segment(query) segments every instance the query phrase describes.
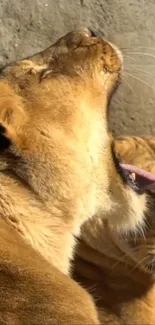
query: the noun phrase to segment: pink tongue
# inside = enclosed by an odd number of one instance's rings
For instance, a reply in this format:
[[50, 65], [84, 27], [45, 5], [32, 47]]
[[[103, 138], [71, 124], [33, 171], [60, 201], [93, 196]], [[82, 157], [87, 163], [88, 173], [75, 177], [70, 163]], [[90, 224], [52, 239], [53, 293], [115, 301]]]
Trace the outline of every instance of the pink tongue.
[[131, 173], [135, 173], [136, 177], [135, 181], [140, 189], [144, 191], [146, 190], [155, 188], [155, 174], [150, 172], [148, 172], [142, 169], [132, 165], [126, 164], [120, 164], [121, 168], [125, 170], [131, 174]]

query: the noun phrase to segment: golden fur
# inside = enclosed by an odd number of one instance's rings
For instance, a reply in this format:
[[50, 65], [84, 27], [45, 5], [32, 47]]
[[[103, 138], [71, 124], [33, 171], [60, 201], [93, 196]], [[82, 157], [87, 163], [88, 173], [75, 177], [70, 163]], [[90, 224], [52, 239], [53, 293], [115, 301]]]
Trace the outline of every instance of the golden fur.
[[[155, 324], [155, 195], [153, 190], [146, 194], [147, 210], [144, 229], [139, 229], [139, 233], [131, 232], [125, 234], [118, 233], [115, 229], [110, 226], [107, 220], [99, 219], [92, 219], [86, 222], [82, 229], [81, 239], [79, 243], [78, 252], [75, 265], [75, 276], [84, 286], [88, 288], [95, 298], [99, 311], [100, 319], [103, 324], [127, 324], [125, 325], [136, 324]], [[155, 138], [151, 137], [122, 137], [115, 140], [114, 148], [123, 163], [133, 164], [148, 171], [155, 172]]]
[[[101, 215], [109, 218], [113, 227], [135, 229], [137, 225], [143, 223], [143, 212], [145, 205], [145, 196], [141, 196], [141, 203], [137, 195], [130, 187], [125, 187], [122, 179], [117, 170], [112, 151], [112, 140], [107, 133], [107, 107], [110, 95], [120, 77], [122, 66], [122, 61], [120, 53], [114, 46], [101, 39], [94, 37], [88, 29], [83, 29], [71, 33], [63, 37], [56, 43], [44, 51], [28, 59], [14, 63], [3, 69], [0, 76], [0, 218], [0, 253], [0, 324], [14, 325], [55, 324], [95, 324], [99, 322], [92, 299], [87, 293], [68, 277], [70, 262], [73, 256], [75, 241], [74, 235], [79, 234], [82, 223], [94, 215], [97, 219]], [[123, 203], [126, 215], [111, 218], [111, 212]], [[141, 209], [136, 210], [137, 203]], [[115, 175], [115, 183], [111, 175]]]

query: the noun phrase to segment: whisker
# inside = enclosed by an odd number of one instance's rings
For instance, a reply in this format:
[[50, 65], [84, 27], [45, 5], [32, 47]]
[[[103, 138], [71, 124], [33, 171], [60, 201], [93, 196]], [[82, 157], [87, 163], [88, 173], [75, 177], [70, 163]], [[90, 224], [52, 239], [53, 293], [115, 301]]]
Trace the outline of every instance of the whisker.
[[[130, 250], [134, 253], [136, 253], [143, 250], [147, 248], [148, 249], [150, 248], [145, 244], [141, 245], [135, 244], [138, 246], [133, 247], [129, 247], [132, 249]], [[129, 245], [130, 246], [130, 242]]]
[[128, 47], [120, 48], [120, 50], [128, 50], [136, 48], [137, 49], [148, 49], [155, 50], [155, 48], [153, 47], [137, 46], [133, 47]]
[[150, 86], [148, 83], [134, 75], [130, 73], [126, 72], [125, 71], [126, 74], [141, 82], [148, 86], [149, 87], [154, 90], [154, 87]]
[[154, 264], [155, 260], [154, 257], [151, 263], [151, 267], [149, 268], [151, 272], [154, 270]]
[[140, 227], [138, 231], [141, 236], [143, 237], [144, 241], [146, 241], [145, 233], [145, 229], [144, 231], [143, 227]]
[[124, 55], [123, 56], [124, 58], [128, 58], [134, 61], [137, 59], [130, 57], [132, 56]]
[[[112, 266], [112, 270], [113, 269], [118, 265], [120, 264], [118, 263], [124, 262], [127, 256], [126, 252], [125, 254], [124, 252], [121, 257], [122, 258], [119, 257], [115, 264]], [[126, 263], [127, 265], [127, 260]]]
[[129, 52], [126, 54], [137, 55], [141, 55], [150, 57], [155, 58], [155, 55], [149, 53], [137, 52]]
[[[124, 63], [130, 67], [143, 67], [141, 68], [145, 67], [146, 69], [146, 63], [139, 63], [135, 62], [135, 64], [133, 63], [134, 64], [130, 63]], [[155, 67], [155, 64], [151, 63], [148, 64], [147, 62], [147, 67], [151, 68], [151, 69]]]
[[132, 92], [133, 92], [133, 89], [127, 81], [122, 77], [123, 83], [124, 81], [126, 85], [127, 83], [127, 85]]
[[134, 271], [137, 267], [141, 266], [143, 262], [149, 259], [149, 256], [147, 256], [142, 259], [137, 263], [136, 263], [134, 267], [131, 271]]
[[127, 70], [131, 71], [129, 70], [133, 69], [132, 70], [140, 71], [142, 73], [150, 76], [153, 77], [151, 73], [148, 72], [138, 68], [128, 67], [130, 68], [125, 68], [124, 71]]

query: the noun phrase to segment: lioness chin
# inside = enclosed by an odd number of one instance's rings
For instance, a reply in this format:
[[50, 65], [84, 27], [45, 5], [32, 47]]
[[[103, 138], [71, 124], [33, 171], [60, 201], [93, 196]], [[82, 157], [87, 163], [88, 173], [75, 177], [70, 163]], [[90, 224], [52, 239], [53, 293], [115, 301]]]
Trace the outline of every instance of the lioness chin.
[[[67, 276], [75, 244], [75, 234], [79, 234], [81, 225], [88, 219], [93, 216], [97, 218], [101, 215], [108, 218], [113, 227], [126, 229], [130, 228], [135, 229], [137, 225], [143, 223], [143, 212], [145, 205], [145, 198], [142, 194], [139, 200], [139, 193], [135, 192], [125, 175], [125, 169], [116, 161], [112, 148], [112, 140], [107, 133], [107, 109], [110, 97], [120, 77], [122, 68], [122, 58], [118, 49], [103, 39], [96, 37], [94, 33], [87, 29], [82, 29], [66, 35], [46, 50], [27, 59], [12, 64], [2, 69], [0, 77], [0, 219], [1, 224], [0, 247], [0, 324], [23, 325], [42, 324], [98, 324], [98, 318], [94, 305], [90, 296]], [[125, 218], [121, 214], [111, 219], [111, 212], [116, 208], [120, 209], [121, 203], [126, 211]], [[135, 207], [139, 204], [139, 210]]]
[[138, 232], [130, 232], [126, 234], [117, 231], [109, 225], [108, 220], [103, 220], [93, 219], [87, 222], [82, 228], [81, 240], [79, 242], [78, 252], [75, 265], [75, 269], [76, 277], [84, 286], [88, 288], [96, 299], [96, 303], [99, 309], [100, 321], [104, 324], [121, 324], [132, 325], [136, 324], [151, 325], [155, 324], [155, 189], [155, 138], [151, 137], [120, 137], [114, 141], [114, 149], [123, 163], [133, 164], [140, 168], [141, 175], [132, 175], [136, 184], [145, 187], [145, 193], [147, 205], [147, 210], [145, 214], [145, 223], [143, 228], [140, 228]]

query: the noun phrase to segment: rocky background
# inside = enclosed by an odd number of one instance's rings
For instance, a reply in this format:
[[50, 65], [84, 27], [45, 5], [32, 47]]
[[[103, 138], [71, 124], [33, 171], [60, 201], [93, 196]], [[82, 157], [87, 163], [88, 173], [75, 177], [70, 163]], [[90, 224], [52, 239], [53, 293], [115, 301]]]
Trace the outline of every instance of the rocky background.
[[32, 54], [45, 48], [62, 35], [78, 27], [85, 26], [89, 27], [101, 33], [101, 35], [118, 45], [122, 50], [124, 54], [124, 67], [125, 69], [122, 83], [111, 104], [111, 128], [115, 134], [131, 134], [148, 135], [155, 134], [155, 28], [155, 0], [52, 0], [0, 0], [0, 66], [9, 62]]

